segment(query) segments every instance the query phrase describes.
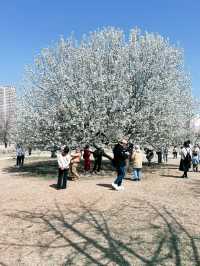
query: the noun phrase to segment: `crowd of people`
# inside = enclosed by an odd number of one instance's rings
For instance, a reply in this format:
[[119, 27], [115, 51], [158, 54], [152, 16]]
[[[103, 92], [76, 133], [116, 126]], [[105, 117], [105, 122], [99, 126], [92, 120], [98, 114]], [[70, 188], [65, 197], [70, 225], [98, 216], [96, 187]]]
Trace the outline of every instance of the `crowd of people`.
[[[78, 146], [76, 149], [74, 153], [69, 154], [69, 147], [65, 146], [64, 145], [61, 149], [61, 153], [57, 156], [58, 160], [58, 169], [59, 167], [58, 173], [59, 171], [58, 176], [57, 189], [62, 189], [66, 188], [67, 184], [67, 180], [70, 174], [71, 180], [75, 181], [80, 179], [80, 176], [78, 172], [78, 167], [82, 157], [83, 155], [84, 163], [84, 174], [86, 175], [90, 173], [96, 173], [101, 171], [102, 159], [103, 156], [109, 157], [103, 152], [105, 151], [101, 148], [96, 146], [96, 149], [93, 151], [91, 150], [89, 145], [86, 145], [84, 149], [82, 151]], [[91, 158], [92, 154], [94, 159], [94, 165], [92, 170], [92, 162]]]
[[[84, 149], [76, 148], [74, 153], [69, 154], [69, 147], [65, 146], [62, 147], [61, 152], [58, 156], [58, 176], [57, 189], [65, 189], [67, 186], [67, 182], [69, 175], [73, 181], [80, 179], [77, 169], [82, 156], [84, 160], [84, 173], [97, 173], [101, 171], [102, 161], [102, 156], [106, 157], [111, 160], [112, 164], [115, 168], [117, 172], [117, 176], [113, 183], [112, 182], [112, 187], [117, 190], [124, 190], [122, 183], [125, 176], [128, 164], [126, 163], [131, 159], [133, 166], [133, 172], [132, 176], [133, 180], [137, 181], [141, 181], [141, 175], [143, 156], [142, 152], [138, 144], [134, 146], [132, 144], [128, 144], [127, 140], [122, 139], [115, 146], [113, 150], [113, 157], [105, 153], [103, 149], [99, 147], [95, 146], [96, 149], [93, 152], [87, 144]], [[93, 168], [91, 158], [92, 154], [94, 159]]]
[[[113, 156], [106, 154], [104, 150], [94, 144], [95, 149], [93, 152], [89, 145], [87, 145], [82, 150], [79, 146], [71, 154], [68, 146], [61, 147], [61, 152], [57, 155], [58, 167], [58, 174], [57, 189], [65, 189], [67, 186], [67, 181], [69, 177], [74, 181], [80, 180], [78, 169], [82, 157], [84, 161], [84, 175], [95, 173], [95, 174], [100, 172], [102, 167], [102, 158], [105, 157], [111, 160], [112, 165], [116, 170], [117, 176], [112, 184], [113, 189], [118, 190], [123, 190], [124, 188], [122, 184], [130, 163], [132, 161], [132, 179], [135, 181], [140, 181], [142, 176], [143, 153], [141, 150], [139, 145], [134, 145], [125, 139], [121, 139], [113, 148]], [[198, 166], [200, 162], [200, 149], [199, 145], [191, 145], [190, 141], [185, 141], [183, 147], [179, 148], [175, 145], [172, 151], [173, 158], [177, 159], [179, 153], [181, 157], [179, 170], [183, 172], [182, 178], [187, 178], [189, 169], [193, 166], [193, 171], [198, 172]], [[16, 166], [20, 167], [24, 165], [25, 152], [22, 145], [17, 145], [16, 153], [17, 157]], [[169, 151], [167, 146], [165, 146], [156, 152], [158, 159], [158, 163], [164, 162], [168, 162], [168, 155]], [[144, 148], [144, 152], [149, 166], [154, 158], [154, 149]], [[93, 161], [91, 158], [93, 155]], [[93, 162], [93, 168], [92, 165], [92, 160]]]

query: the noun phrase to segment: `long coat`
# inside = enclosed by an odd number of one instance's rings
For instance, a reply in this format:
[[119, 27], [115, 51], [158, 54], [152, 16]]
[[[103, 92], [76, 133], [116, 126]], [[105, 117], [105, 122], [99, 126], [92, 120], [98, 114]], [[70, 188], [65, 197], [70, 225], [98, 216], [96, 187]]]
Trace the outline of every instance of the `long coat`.
[[192, 157], [192, 153], [190, 148], [183, 148], [181, 151], [181, 159], [180, 163], [179, 170], [184, 172], [188, 172], [191, 167], [191, 160], [190, 162], [186, 160], [186, 157], [187, 153], [190, 153], [191, 158]]

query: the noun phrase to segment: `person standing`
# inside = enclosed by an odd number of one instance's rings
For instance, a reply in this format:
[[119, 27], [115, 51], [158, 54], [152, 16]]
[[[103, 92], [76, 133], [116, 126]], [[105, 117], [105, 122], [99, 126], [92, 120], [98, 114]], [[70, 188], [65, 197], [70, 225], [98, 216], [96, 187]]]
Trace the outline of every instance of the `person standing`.
[[122, 185], [123, 178], [125, 177], [126, 171], [126, 160], [129, 156], [129, 154], [127, 150], [127, 141], [124, 139], [120, 141], [119, 142], [114, 148], [113, 151], [114, 156], [113, 163], [117, 171], [117, 176], [115, 180], [112, 184], [112, 187], [116, 190], [123, 190], [124, 188]]
[[192, 154], [192, 160], [193, 170], [194, 172], [198, 172], [199, 157], [197, 151], [194, 150]]
[[102, 157], [104, 153], [103, 149], [98, 147], [95, 148], [97, 149], [93, 152], [94, 162], [93, 173], [94, 171], [95, 173], [97, 172], [95, 171], [100, 172], [101, 168], [102, 161]]
[[153, 150], [151, 150], [147, 148], [144, 149], [146, 156], [146, 158], [148, 162], [148, 166], [152, 165], [151, 164], [151, 162], [154, 156], [154, 154]]
[[192, 150], [192, 153], [196, 153], [199, 158], [200, 152], [200, 150], [198, 145], [196, 144], [195, 144]]
[[135, 149], [132, 155], [133, 169], [133, 180], [138, 181], [142, 180], [141, 179], [141, 172], [142, 168], [143, 156], [141, 151], [139, 145], [135, 145]]
[[84, 167], [85, 173], [89, 172], [91, 168], [91, 161], [90, 157], [92, 152], [90, 151], [89, 146], [88, 144], [87, 144], [84, 149], [83, 157], [84, 161]]
[[66, 146], [62, 148], [61, 153], [57, 156], [58, 162], [58, 174], [57, 189], [66, 189], [67, 185], [67, 181], [69, 173], [69, 167], [71, 158], [69, 154], [69, 148]]
[[25, 151], [23, 147], [21, 145], [21, 162], [20, 166], [22, 166], [23, 168], [25, 156]]
[[22, 150], [20, 145], [18, 143], [16, 150], [16, 167], [20, 168], [19, 167], [21, 166], [21, 162]]
[[190, 140], [187, 140], [187, 142], [189, 146], [189, 147], [192, 151], [193, 146], [194, 145], [192, 145]]
[[77, 169], [81, 159], [81, 152], [79, 148], [76, 148], [75, 153], [71, 154], [71, 159], [72, 157], [70, 164], [70, 168], [72, 176], [72, 180], [79, 180], [80, 178], [79, 173], [78, 175]]
[[158, 158], [158, 164], [161, 164], [162, 162], [162, 150], [163, 149], [159, 148], [156, 153]]
[[129, 143], [127, 147], [127, 151], [129, 152], [129, 156], [127, 160], [126, 161], [126, 171], [128, 172], [130, 167], [130, 163], [132, 159], [132, 155], [134, 150], [134, 146], [133, 143]]
[[181, 177], [186, 178], [188, 178], [188, 175], [187, 174], [190, 168], [191, 168], [192, 152], [191, 147], [190, 149], [190, 145], [187, 140], [185, 143], [184, 141], [184, 145], [183, 148], [182, 148], [180, 153], [181, 155], [181, 159], [180, 163], [179, 170], [184, 172], [183, 176]]
[[173, 159], [177, 159], [178, 149], [177, 151], [177, 146], [174, 146], [173, 151]]
[[168, 160], [168, 149], [166, 145], [163, 150], [163, 159], [167, 164]]
[[198, 150], [199, 148], [198, 157], [200, 163], [200, 145], [198, 144], [197, 143]]
[[31, 156], [32, 152], [32, 147], [30, 146], [28, 146], [28, 155]]

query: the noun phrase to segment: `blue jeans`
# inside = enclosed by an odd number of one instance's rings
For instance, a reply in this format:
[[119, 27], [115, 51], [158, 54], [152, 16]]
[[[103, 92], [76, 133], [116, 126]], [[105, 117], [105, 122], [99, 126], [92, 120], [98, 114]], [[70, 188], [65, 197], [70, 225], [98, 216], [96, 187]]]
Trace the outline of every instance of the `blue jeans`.
[[140, 180], [141, 178], [141, 168], [134, 168], [133, 171], [133, 179]]
[[119, 166], [117, 169], [117, 177], [115, 181], [113, 182], [119, 186], [121, 186], [123, 178], [125, 177], [126, 170], [126, 166]]

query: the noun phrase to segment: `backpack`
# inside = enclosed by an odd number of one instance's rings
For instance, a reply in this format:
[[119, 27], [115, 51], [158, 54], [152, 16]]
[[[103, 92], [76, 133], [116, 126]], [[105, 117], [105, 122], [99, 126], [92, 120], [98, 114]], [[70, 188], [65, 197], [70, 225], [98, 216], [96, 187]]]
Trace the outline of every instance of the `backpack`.
[[186, 161], [184, 162], [190, 163], [192, 159], [190, 154], [187, 150], [187, 153], [184, 160]]

